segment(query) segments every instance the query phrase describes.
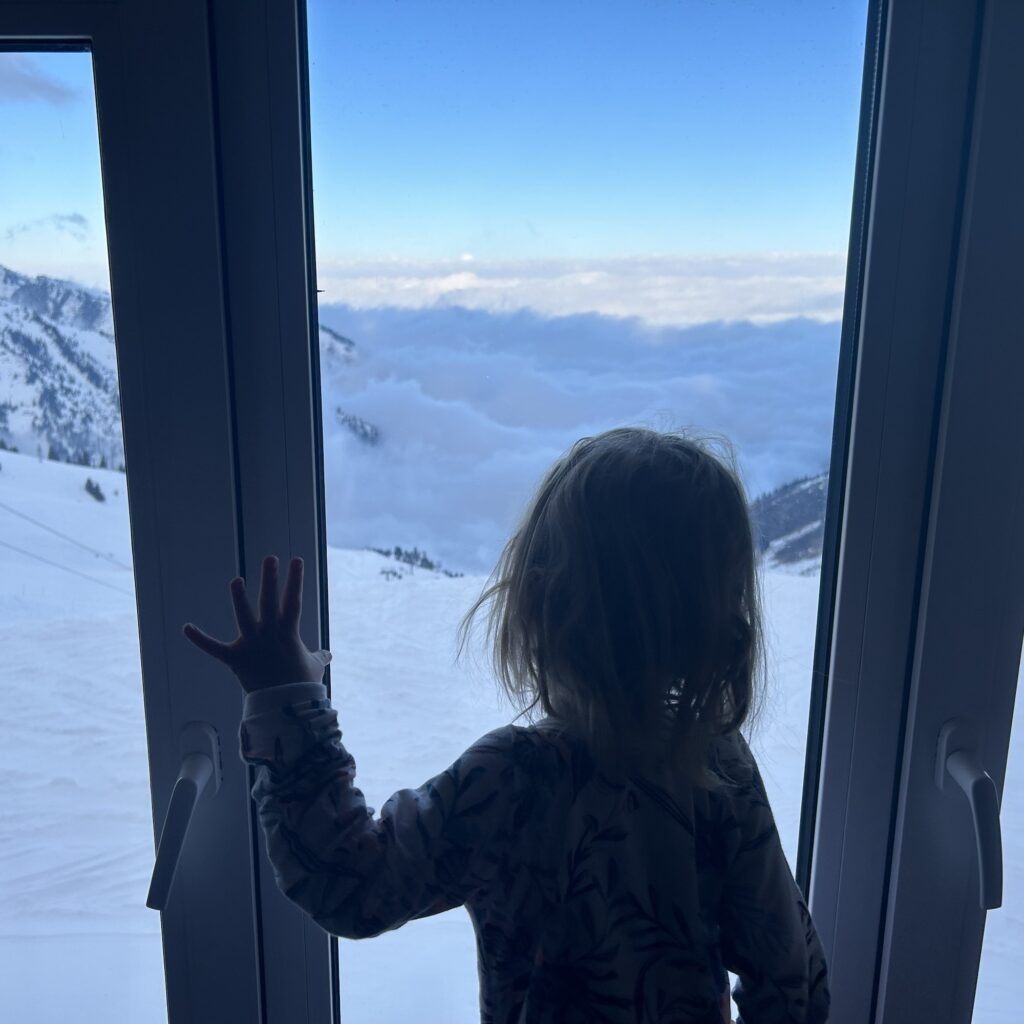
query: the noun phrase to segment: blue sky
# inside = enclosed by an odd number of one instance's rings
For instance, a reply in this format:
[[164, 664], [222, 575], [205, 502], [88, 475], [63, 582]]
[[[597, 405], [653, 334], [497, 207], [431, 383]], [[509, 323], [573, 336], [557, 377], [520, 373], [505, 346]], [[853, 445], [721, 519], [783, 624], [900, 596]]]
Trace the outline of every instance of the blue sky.
[[[416, 0], [309, 0], [317, 262], [329, 300], [378, 302], [401, 292], [405, 302], [459, 301], [501, 306], [511, 281], [521, 284], [515, 299], [547, 313], [565, 311], [543, 295], [537, 266], [551, 267], [564, 306], [635, 314], [627, 298], [637, 287], [637, 259], [653, 269], [644, 281], [693, 286], [693, 258], [706, 261], [709, 299], [698, 308], [714, 310], [736, 286], [728, 258], [776, 254], [770, 267], [748, 275], [785, 299], [783, 312], [835, 311], [835, 292], [847, 239], [867, 0], [718, 0]], [[102, 285], [105, 279], [103, 225], [89, 55], [0, 55], [0, 263]], [[775, 285], [779, 253], [800, 257]], [[598, 300], [619, 295], [608, 309]]]
[[423, 0], [419, 2], [310, 0], [309, 13], [317, 230], [347, 253], [364, 256], [513, 258], [832, 250], [846, 247], [866, 13], [866, 2], [661, 0]]
[[68, 277], [90, 285], [106, 286], [107, 275], [97, 131], [90, 55], [86, 53], [57, 53], [40, 56], [0, 52], [0, 210], [0, 263], [16, 270]]

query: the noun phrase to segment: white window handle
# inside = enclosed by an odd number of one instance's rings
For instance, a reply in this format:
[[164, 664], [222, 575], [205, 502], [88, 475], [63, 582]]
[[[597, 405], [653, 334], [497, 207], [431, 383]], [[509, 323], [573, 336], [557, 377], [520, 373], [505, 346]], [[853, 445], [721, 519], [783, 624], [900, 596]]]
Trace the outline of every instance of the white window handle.
[[185, 725], [179, 738], [181, 765], [171, 796], [158, 845], [156, 859], [146, 906], [161, 912], [165, 907], [195, 807], [212, 775], [216, 792], [220, 789], [222, 774], [219, 738], [215, 729], [206, 722], [194, 721]]
[[952, 719], [944, 724], [939, 734], [935, 773], [936, 784], [941, 791], [945, 789], [947, 776], [954, 780], [967, 797], [972, 813], [978, 860], [981, 910], [998, 909], [1002, 904], [1002, 851], [999, 798], [994, 782], [978, 761], [975, 744], [966, 723], [960, 719]]

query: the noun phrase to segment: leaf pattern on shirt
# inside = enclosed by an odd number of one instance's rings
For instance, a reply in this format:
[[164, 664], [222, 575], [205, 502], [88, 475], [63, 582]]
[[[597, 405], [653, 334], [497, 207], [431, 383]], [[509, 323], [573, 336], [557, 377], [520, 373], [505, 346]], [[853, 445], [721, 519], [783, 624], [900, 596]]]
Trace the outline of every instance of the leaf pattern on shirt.
[[635, 776], [613, 778], [598, 769], [583, 744], [552, 718], [530, 727], [501, 726], [473, 743], [451, 766], [416, 789], [398, 790], [375, 817], [355, 783], [356, 763], [342, 743], [337, 714], [327, 699], [309, 699], [245, 716], [239, 730], [241, 757], [258, 768], [252, 793], [280, 889], [330, 933], [349, 938], [367, 938], [414, 920], [465, 905], [478, 938], [481, 1024], [720, 1024], [719, 998], [729, 969], [740, 976], [734, 994], [744, 1024], [818, 1024], [827, 1020], [829, 999], [826, 962], [813, 923], [785, 859], [757, 765], [739, 733], [720, 739], [712, 753], [711, 767], [722, 784], [711, 790]]

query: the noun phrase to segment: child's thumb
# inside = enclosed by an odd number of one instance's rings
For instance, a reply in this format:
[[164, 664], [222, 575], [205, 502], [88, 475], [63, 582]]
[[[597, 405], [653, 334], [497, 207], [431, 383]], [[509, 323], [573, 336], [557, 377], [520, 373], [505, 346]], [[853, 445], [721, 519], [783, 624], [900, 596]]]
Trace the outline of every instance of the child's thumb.
[[326, 649], [321, 649], [316, 652], [317, 655], [326, 666], [332, 659], [332, 655], [330, 651]]

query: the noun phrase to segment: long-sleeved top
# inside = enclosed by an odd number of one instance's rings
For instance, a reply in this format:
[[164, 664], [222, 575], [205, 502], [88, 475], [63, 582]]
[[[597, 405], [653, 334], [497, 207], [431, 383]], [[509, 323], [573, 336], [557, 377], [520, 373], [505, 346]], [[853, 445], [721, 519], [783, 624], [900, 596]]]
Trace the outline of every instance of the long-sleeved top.
[[254, 796], [278, 886], [331, 935], [366, 938], [464, 904], [477, 934], [481, 1024], [721, 1024], [720, 997], [729, 970], [740, 977], [733, 993], [743, 1024], [816, 1024], [827, 1020], [829, 999], [825, 958], [807, 908], [785, 859], [755, 758], [738, 732], [718, 740], [711, 760], [723, 783], [716, 788], [659, 784], [640, 776], [611, 778], [597, 768], [583, 744], [556, 720], [497, 728], [471, 745], [451, 766], [418, 788], [396, 791], [375, 817], [355, 783], [356, 764], [342, 742], [337, 716], [321, 683], [293, 683], [247, 694], [239, 738], [242, 759], [257, 766]]

